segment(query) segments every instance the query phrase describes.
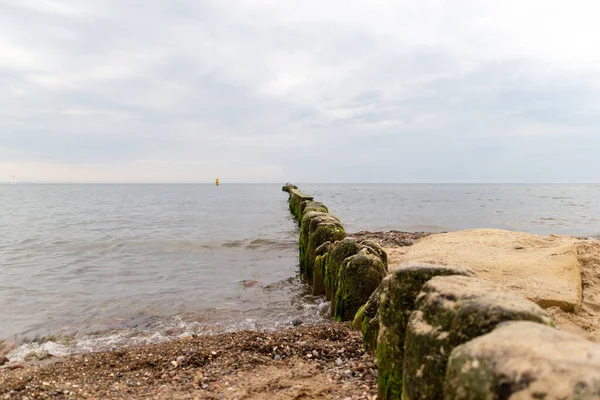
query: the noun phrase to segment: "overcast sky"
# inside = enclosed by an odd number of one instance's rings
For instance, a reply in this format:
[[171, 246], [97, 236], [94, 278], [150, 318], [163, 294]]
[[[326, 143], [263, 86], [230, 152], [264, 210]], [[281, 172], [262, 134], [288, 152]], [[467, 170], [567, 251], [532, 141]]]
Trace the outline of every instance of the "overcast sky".
[[0, 181], [8, 181], [14, 173], [19, 181], [128, 182], [206, 182], [218, 177], [224, 182], [550, 182], [600, 182], [600, 6], [596, 1], [508, 0], [398, 1], [368, 0], [0, 0]]

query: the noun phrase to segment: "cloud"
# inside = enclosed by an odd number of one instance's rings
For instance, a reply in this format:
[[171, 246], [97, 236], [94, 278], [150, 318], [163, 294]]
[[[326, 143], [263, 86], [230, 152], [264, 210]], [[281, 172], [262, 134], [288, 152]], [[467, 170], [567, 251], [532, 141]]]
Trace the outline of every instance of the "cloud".
[[600, 104], [600, 59], [593, 39], [600, 33], [594, 18], [600, 6], [584, 1], [485, 2], [464, 0], [448, 3], [440, 0], [328, 2], [264, 0], [199, 1], [129, 0], [2, 0], [0, 8], [0, 174], [17, 174], [21, 181], [211, 181], [216, 176], [229, 181], [384, 181], [388, 182], [501, 181], [599, 181], [594, 155], [600, 145], [598, 111]]

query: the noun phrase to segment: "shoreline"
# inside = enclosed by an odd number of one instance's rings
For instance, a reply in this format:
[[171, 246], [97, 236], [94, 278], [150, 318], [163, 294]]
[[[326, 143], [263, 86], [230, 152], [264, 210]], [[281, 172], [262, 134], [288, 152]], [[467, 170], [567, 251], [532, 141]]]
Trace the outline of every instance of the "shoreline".
[[[142, 397], [165, 398], [264, 398], [276, 395], [280, 398], [294, 398], [301, 393], [305, 398], [358, 399], [373, 399], [377, 392], [377, 369], [375, 357], [365, 352], [361, 333], [351, 329], [347, 323], [336, 323], [331, 317], [328, 322], [278, 328], [274, 330], [241, 330], [236, 332], [189, 336], [182, 338], [170, 338], [159, 343], [122, 345], [114, 349], [55, 356], [49, 354], [41, 359], [23, 362], [8, 362], [0, 368], [0, 399], [7, 399], [28, 397], [43, 398], [113, 398]], [[381, 231], [375, 232], [360, 231], [350, 235], [365, 240], [380, 241], [384, 247], [411, 246], [415, 241], [432, 233], [420, 232]], [[187, 361], [186, 367], [172, 365], [180, 357], [187, 357], [191, 347], [203, 349], [215, 348], [220, 362], [213, 365], [212, 351], [204, 357], [207, 364], [201, 366], [195, 361]], [[273, 354], [265, 353], [267, 347], [257, 346], [257, 342], [273, 343], [271, 347], [284, 346], [289, 353], [288, 357], [276, 360]], [[248, 375], [258, 366], [266, 375], [261, 377]], [[323, 350], [334, 353], [322, 356]], [[313, 350], [320, 354], [318, 358], [313, 356]], [[215, 374], [211, 372], [213, 368], [221, 369]], [[244, 376], [244, 383], [235, 377]], [[345, 357], [333, 357], [337, 354]]]
[[[128, 346], [106, 351], [75, 354], [22, 364], [8, 363], [0, 369], [0, 399], [27, 398], [173, 398], [224, 399], [245, 398], [250, 399], [287, 398], [376, 399], [378, 373], [376, 357], [365, 351], [361, 331], [351, 330], [348, 323], [335, 323], [332, 318], [330, 322], [315, 324], [305, 324], [268, 330], [241, 331], [170, 339], [159, 343]], [[361, 231], [347, 235], [361, 241], [371, 240], [383, 247], [392, 260], [395, 251], [403, 252], [421, 238], [438, 233], [391, 231]], [[590, 339], [600, 330], [599, 326], [590, 322], [590, 316], [568, 314], [551, 307], [548, 311], [556, 321], [559, 329]], [[591, 270], [583, 270], [584, 302], [590, 286], [598, 286]]]

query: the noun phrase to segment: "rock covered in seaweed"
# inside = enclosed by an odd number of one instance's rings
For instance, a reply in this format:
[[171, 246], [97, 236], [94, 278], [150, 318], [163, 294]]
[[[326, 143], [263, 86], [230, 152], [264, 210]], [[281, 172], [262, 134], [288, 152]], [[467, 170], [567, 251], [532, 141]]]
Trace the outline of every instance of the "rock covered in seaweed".
[[[322, 245], [327, 242], [334, 242], [339, 241], [345, 238], [346, 234], [343, 226], [337, 217], [328, 214], [320, 213], [322, 214], [309, 220], [307, 240], [304, 251], [304, 262], [306, 274], [306, 279], [312, 284], [314, 275], [313, 269], [315, 264], [316, 254], [316, 250]], [[310, 211], [308, 214], [314, 213]]]
[[368, 246], [362, 245], [362, 247], [356, 255], [345, 259], [339, 271], [337, 281], [337, 289], [335, 293], [335, 297], [334, 316], [337, 321], [352, 321], [360, 307], [364, 305], [372, 294], [378, 287], [387, 274], [387, 266], [378, 253]]
[[347, 237], [332, 246], [327, 259], [324, 279], [327, 299], [332, 301], [332, 313], [334, 304], [333, 304], [335, 292], [337, 291], [339, 271], [346, 258], [356, 255], [360, 249], [358, 242], [354, 238]]
[[390, 283], [393, 276], [389, 275], [384, 278], [378, 287], [369, 298], [367, 302], [359, 309], [355, 316], [353, 323], [353, 328], [362, 332], [363, 338], [363, 342], [366, 351], [372, 353], [376, 350], [377, 339], [379, 331], [379, 309], [381, 293], [384, 291], [386, 286]]
[[400, 399], [402, 395], [405, 334], [409, 318], [415, 307], [415, 302], [425, 283], [435, 276], [462, 275], [467, 276], [474, 276], [473, 270], [450, 266], [414, 263], [406, 265], [393, 271], [384, 281], [381, 288], [380, 303], [378, 309], [379, 324], [376, 350], [379, 367], [379, 399]]
[[515, 293], [489, 282], [466, 276], [439, 276], [433, 278], [425, 284], [415, 306], [415, 311], [411, 314], [406, 330], [404, 348], [403, 399], [432, 399], [443, 398], [443, 384], [449, 355], [455, 347], [472, 339], [490, 332], [500, 323], [506, 321], [525, 320], [553, 326], [552, 318], [536, 304]]
[[457, 347], [453, 350], [449, 360], [445, 382], [445, 400], [498, 400], [510, 398], [521, 399], [542, 399], [546, 400], [571, 399], [583, 400], [600, 398], [600, 346], [569, 333], [564, 332], [539, 324], [528, 322], [511, 322], [502, 324], [492, 332], [477, 338]]

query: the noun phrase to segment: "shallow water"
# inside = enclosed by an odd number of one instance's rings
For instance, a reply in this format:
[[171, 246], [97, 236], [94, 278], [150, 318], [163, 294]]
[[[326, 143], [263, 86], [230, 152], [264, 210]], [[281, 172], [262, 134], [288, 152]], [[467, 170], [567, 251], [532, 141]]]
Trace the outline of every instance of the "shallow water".
[[[225, 185], [218, 187], [206, 185], [0, 185], [0, 199], [4, 211], [0, 216], [0, 337], [26, 343], [19, 350], [18, 358], [33, 350], [48, 350], [54, 353], [102, 349], [127, 344], [161, 340], [191, 333], [208, 333], [240, 329], [266, 329], [288, 324], [296, 318], [306, 321], [322, 321], [328, 306], [319, 298], [308, 296], [305, 288], [297, 279], [297, 228], [287, 209], [286, 194], [281, 191], [281, 185]], [[596, 236], [600, 234], [600, 185], [325, 185], [305, 184], [300, 187], [326, 204], [344, 223], [348, 231], [389, 229], [437, 231], [479, 227], [505, 228], [544, 234], [551, 233]]]

